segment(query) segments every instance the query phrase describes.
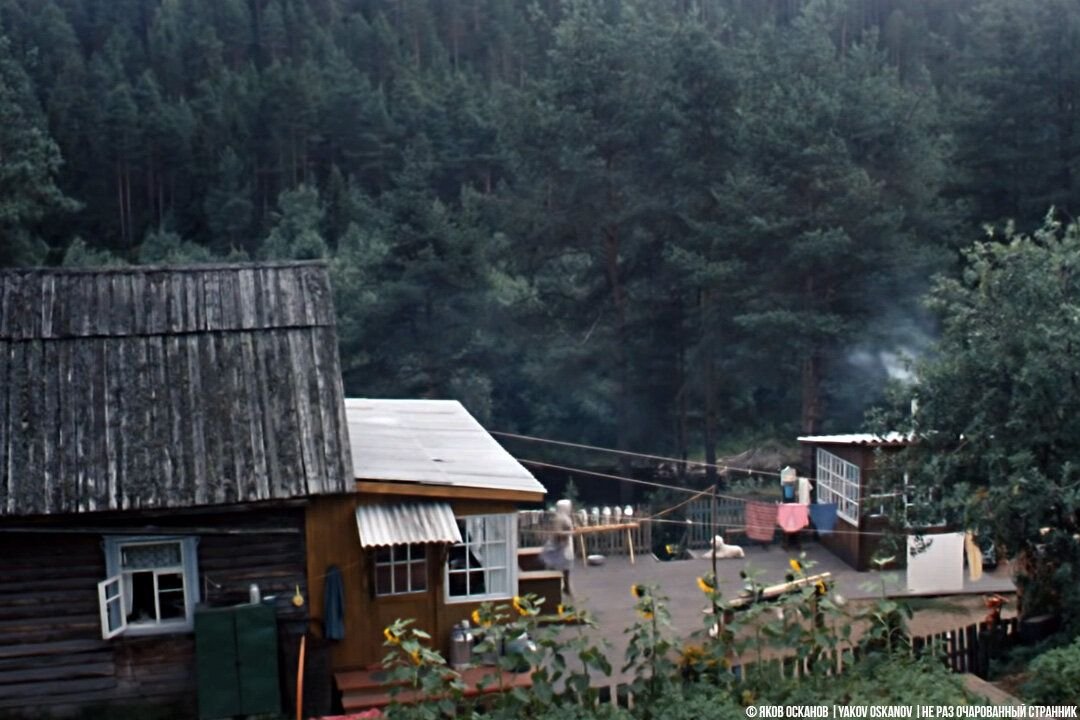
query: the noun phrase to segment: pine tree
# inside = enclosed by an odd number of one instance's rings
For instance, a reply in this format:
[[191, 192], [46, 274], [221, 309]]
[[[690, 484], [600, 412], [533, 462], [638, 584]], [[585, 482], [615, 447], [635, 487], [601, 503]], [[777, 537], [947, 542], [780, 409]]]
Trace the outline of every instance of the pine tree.
[[0, 266], [41, 263], [48, 248], [37, 232], [37, 227], [48, 214], [74, 210], [78, 206], [57, 187], [55, 178], [63, 164], [59, 149], [48, 133], [28, 76], [12, 56], [8, 40], [0, 35], [0, 238]]

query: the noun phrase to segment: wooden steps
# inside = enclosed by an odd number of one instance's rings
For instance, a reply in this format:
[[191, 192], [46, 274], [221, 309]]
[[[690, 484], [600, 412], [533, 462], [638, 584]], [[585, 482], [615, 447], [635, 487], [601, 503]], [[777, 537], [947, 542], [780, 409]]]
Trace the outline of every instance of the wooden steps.
[[[384, 707], [392, 702], [409, 703], [422, 699], [421, 692], [406, 688], [393, 697], [391, 690], [402, 683], [391, 683], [387, 679], [385, 670], [379, 668], [346, 670], [335, 673], [335, 681], [342, 696], [342, 707], [346, 713], [363, 711], [367, 709]], [[476, 666], [466, 669], [461, 674], [465, 687], [464, 696], [471, 697], [500, 691], [500, 672], [502, 689], [525, 688], [532, 686], [530, 673], [512, 673], [500, 670], [493, 666]]]
[[547, 569], [541, 559], [542, 547], [519, 547], [517, 551], [518, 566], [521, 571], [542, 571]]

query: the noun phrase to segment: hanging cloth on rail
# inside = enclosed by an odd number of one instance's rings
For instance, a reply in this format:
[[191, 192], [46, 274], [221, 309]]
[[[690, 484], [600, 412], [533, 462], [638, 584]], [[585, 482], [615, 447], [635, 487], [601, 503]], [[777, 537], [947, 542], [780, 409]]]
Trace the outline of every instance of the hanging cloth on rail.
[[345, 636], [344, 607], [344, 594], [343, 579], [340, 569], [335, 564], [328, 568], [324, 582], [324, 635], [327, 640], [342, 640]]
[[837, 517], [837, 503], [818, 503], [809, 506], [810, 517], [815, 528], [820, 535], [827, 535], [833, 532], [836, 525]]
[[747, 537], [751, 540], [766, 542], [772, 542], [777, 519], [777, 503], [768, 503], [756, 501], [746, 501], [744, 513], [745, 517], [745, 530]]
[[982, 576], [983, 557], [981, 550], [976, 542], [972, 531], [965, 532], [965, 548], [967, 556], [969, 575], [970, 581], [978, 581]]
[[777, 511], [777, 522], [785, 533], [792, 533], [797, 532], [809, 524], [808, 506], [803, 504], [795, 503], [780, 504]]

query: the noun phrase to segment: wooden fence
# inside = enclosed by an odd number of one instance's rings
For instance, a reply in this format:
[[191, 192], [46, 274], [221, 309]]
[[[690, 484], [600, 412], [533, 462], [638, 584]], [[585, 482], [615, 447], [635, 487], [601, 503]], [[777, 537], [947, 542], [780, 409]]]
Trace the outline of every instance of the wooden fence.
[[712, 536], [718, 534], [727, 539], [734, 534], [741, 534], [745, 524], [744, 517], [745, 500], [723, 497], [716, 499], [715, 533], [713, 528], [712, 501], [711, 497], [706, 496], [687, 504], [684, 517], [689, 520], [687, 546], [694, 549], [703, 549], [711, 547]]
[[[597, 554], [608, 556], [629, 555], [628, 539], [632, 541], [635, 554], [646, 554], [652, 551], [652, 523], [642, 522], [629, 530], [629, 536], [626, 530], [613, 529], [609, 532], [600, 531], [587, 533], [574, 538], [575, 554], [580, 553], [581, 541], [584, 541], [586, 555]], [[518, 533], [519, 547], [541, 547], [552, 535], [552, 514], [544, 511], [527, 510], [518, 512]], [[594, 516], [589, 514], [584, 520], [579, 516], [574, 517], [578, 527], [596, 528], [627, 523], [634, 517]]]
[[988, 677], [990, 661], [1019, 642], [1019, 626], [1017, 617], [1000, 621], [994, 628], [986, 623], [978, 623], [941, 633], [912, 638], [913, 651], [917, 656], [928, 653], [940, 655], [946, 664], [955, 672], [974, 674], [984, 679]]
[[[911, 654], [917, 658], [927, 654], [938, 657], [955, 673], [971, 673], [985, 679], [989, 673], [990, 661], [1020, 642], [1018, 619], [1012, 618], [1000, 621], [993, 629], [988, 623], [978, 623], [935, 634], [911, 637]], [[762, 660], [760, 669], [755, 662], [732, 666], [731, 673], [737, 677], [760, 671], [779, 679], [803, 676], [811, 672], [810, 659], [799, 661], [793, 654]], [[844, 659], [849, 653], [856, 663], [863, 652], [857, 646], [837, 648], [816, 659], [817, 668], [827, 667], [826, 674], [842, 674], [848, 666]], [[624, 683], [613, 683], [599, 688], [600, 701], [626, 707], [633, 707], [634, 698], [629, 685]]]
[[[631, 531], [635, 553], [646, 554], [652, 550], [654, 523], [648, 520], [660, 513], [659, 519], [665, 522], [676, 521], [681, 525], [685, 522], [685, 546], [694, 549], [705, 549], [711, 547], [711, 539], [717, 533], [727, 538], [734, 534], [742, 534], [745, 501], [726, 497], [717, 499], [716, 506], [715, 529], [711, 497], [704, 496], [669, 514], [663, 514], [664, 508], [639, 507], [631, 517], [610, 515], [576, 514], [574, 519], [578, 526], [592, 527], [636, 521], [640, 525]], [[551, 513], [539, 510], [520, 511], [518, 517], [519, 547], [542, 546], [550, 535]], [[629, 555], [626, 532], [590, 532], [584, 536], [587, 554]], [[580, 546], [575, 538], [575, 549], [578, 553]]]

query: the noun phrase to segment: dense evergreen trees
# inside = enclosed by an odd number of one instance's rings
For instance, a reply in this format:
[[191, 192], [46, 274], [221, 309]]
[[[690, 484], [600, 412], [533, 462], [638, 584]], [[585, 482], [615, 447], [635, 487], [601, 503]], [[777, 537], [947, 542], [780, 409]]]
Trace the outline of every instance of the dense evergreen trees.
[[901, 346], [930, 273], [951, 269], [959, 241], [984, 222], [1013, 218], [1022, 229], [1038, 223], [1049, 205], [1075, 213], [1079, 154], [1080, 8], [1062, 0], [698, 0], [535, 0], [0, 0], [0, 263], [179, 262], [219, 258], [328, 257], [335, 271], [346, 385], [354, 394], [458, 396], [497, 425], [632, 447], [707, 453], [733, 435], [817, 431], [856, 423], [871, 385], [849, 361]]

